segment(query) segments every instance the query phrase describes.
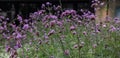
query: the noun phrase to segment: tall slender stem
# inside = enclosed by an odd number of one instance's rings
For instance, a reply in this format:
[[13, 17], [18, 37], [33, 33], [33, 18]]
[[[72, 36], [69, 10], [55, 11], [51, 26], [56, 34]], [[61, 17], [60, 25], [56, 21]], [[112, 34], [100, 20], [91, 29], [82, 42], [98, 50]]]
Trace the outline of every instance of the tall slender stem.
[[59, 1], [61, 8], [61, 12], [63, 10], [62, 7], [63, 9], [62, 4], [62, 0], [59, 0]]
[[109, 13], [109, 0], [107, 0], [107, 7], [106, 14], [108, 17]]

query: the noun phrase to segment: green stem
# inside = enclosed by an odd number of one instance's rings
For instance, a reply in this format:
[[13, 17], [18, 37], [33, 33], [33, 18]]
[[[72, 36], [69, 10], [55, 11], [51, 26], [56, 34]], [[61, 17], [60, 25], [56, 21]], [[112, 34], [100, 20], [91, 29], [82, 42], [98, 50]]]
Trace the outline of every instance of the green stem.
[[63, 10], [62, 7], [62, 0], [59, 0], [59, 1], [61, 8], [61, 12]]
[[79, 36], [79, 34], [77, 39], [78, 41], [78, 46], [79, 56], [78, 57], [80, 58], [80, 46], [79, 42], [80, 44]]

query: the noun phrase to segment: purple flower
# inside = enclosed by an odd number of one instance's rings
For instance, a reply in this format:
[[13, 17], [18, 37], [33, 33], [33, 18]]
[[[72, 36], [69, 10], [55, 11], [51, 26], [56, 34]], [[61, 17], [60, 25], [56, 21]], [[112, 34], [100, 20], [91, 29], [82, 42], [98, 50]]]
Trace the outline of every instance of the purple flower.
[[117, 18], [114, 18], [114, 22], [117, 24], [120, 23], [120, 22], [119, 18], [115, 17]]
[[107, 27], [105, 24], [101, 26], [104, 28]]
[[45, 8], [45, 4], [42, 4], [41, 8], [44, 9]]
[[11, 50], [10, 46], [7, 45], [6, 48], [6, 52], [9, 52]]
[[50, 15], [49, 18], [52, 19], [57, 20], [58, 18], [58, 17], [54, 15]]
[[0, 16], [0, 19], [5, 19], [5, 17], [4, 16]]
[[76, 29], [75, 26], [71, 26], [70, 29], [71, 31]]
[[14, 49], [18, 50], [16, 49], [20, 48], [16, 45], [15, 47], [14, 45]]
[[19, 49], [20, 48], [22, 47], [21, 41], [19, 40], [17, 40], [16, 45]]
[[73, 31], [72, 34], [75, 35], [78, 33], [75, 31]]
[[56, 10], [60, 10], [61, 8], [61, 6], [59, 5], [54, 9]]
[[29, 25], [28, 24], [24, 24], [23, 28], [21, 28], [25, 30], [29, 29]]
[[87, 33], [86, 31], [85, 31], [83, 31], [83, 35], [85, 35], [86, 37]]
[[96, 16], [93, 14], [89, 16], [89, 19], [94, 20], [95, 20]]
[[112, 24], [110, 27], [110, 30], [108, 31], [114, 32], [112, 31], [116, 31], [116, 26], [115, 28]]
[[47, 7], [48, 6], [53, 5], [49, 2], [46, 2]]
[[72, 47], [77, 48], [78, 48], [78, 44], [76, 44]]
[[21, 39], [22, 37], [22, 36], [19, 32], [16, 37], [17, 39]]
[[69, 55], [70, 53], [68, 49], [64, 51], [65, 56], [66, 55]]
[[7, 38], [7, 35], [4, 33], [2, 33], [3, 38]]
[[18, 16], [17, 18], [21, 23], [22, 21], [22, 17], [20, 15], [16, 15]]
[[101, 5], [99, 6], [102, 6], [106, 3], [103, 2], [99, 4]]
[[55, 30], [50, 30], [50, 32], [48, 33], [48, 37], [49, 36], [55, 33]]
[[50, 26], [52, 27], [56, 24], [56, 20], [52, 20], [51, 22], [50, 20]]
[[27, 22], [30, 20], [26, 19], [24, 21], [25, 23], [29, 23]]
[[97, 44], [93, 44], [93, 48], [96, 48], [97, 46]]
[[5, 29], [1, 26], [0, 25], [0, 30], [4, 30]]
[[71, 15], [72, 17], [76, 15], [76, 11], [74, 10], [65, 10], [63, 13], [62, 11], [61, 18]]
[[46, 11], [44, 10], [39, 10], [38, 13], [40, 15], [44, 13]]
[[74, 15], [76, 14], [76, 11], [74, 10], [70, 10], [71, 14]]
[[64, 25], [63, 24], [63, 22], [59, 21], [57, 21], [57, 25], [60, 26]]
[[46, 40], [50, 39], [49, 38], [45, 33], [44, 38]]

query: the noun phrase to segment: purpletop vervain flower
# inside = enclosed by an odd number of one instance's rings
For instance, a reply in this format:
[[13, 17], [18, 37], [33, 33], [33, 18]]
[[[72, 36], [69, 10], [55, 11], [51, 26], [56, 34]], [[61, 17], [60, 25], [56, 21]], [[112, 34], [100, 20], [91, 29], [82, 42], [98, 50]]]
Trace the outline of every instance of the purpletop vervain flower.
[[22, 17], [19, 15], [17, 15], [17, 19], [21, 22], [22, 22]]
[[21, 39], [22, 37], [23, 36], [19, 33], [17, 33], [16, 39]]
[[55, 25], [56, 24], [56, 20], [52, 20], [51, 22], [50, 20], [50, 25], [51, 27]]
[[66, 55], [69, 55], [70, 53], [68, 49], [64, 51], [65, 56]]
[[49, 2], [46, 2], [47, 7], [48, 6], [53, 5]]
[[28, 24], [24, 24], [23, 28], [21, 29], [28, 30], [29, 29], [29, 25]]
[[11, 50], [10, 46], [7, 45], [6, 48], [6, 52], [9, 52]]
[[49, 36], [55, 33], [55, 30], [50, 30], [50, 32], [48, 33], [48, 37]]
[[45, 9], [45, 4], [42, 4], [41, 8], [44, 9]]
[[71, 31], [76, 29], [75, 26], [70, 26], [70, 29]]

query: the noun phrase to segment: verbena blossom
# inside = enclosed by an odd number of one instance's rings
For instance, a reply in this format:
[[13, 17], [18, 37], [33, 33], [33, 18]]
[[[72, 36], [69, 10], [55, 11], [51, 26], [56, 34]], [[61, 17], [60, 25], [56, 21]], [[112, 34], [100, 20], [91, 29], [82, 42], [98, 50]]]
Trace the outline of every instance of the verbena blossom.
[[76, 27], [72, 25], [71, 27], [70, 25], [70, 29], [71, 31], [76, 29]]
[[23, 27], [24, 30], [28, 30], [29, 29], [29, 25], [28, 24], [24, 24]]
[[69, 55], [70, 53], [70, 51], [68, 49], [64, 51], [65, 56], [66, 55]]

